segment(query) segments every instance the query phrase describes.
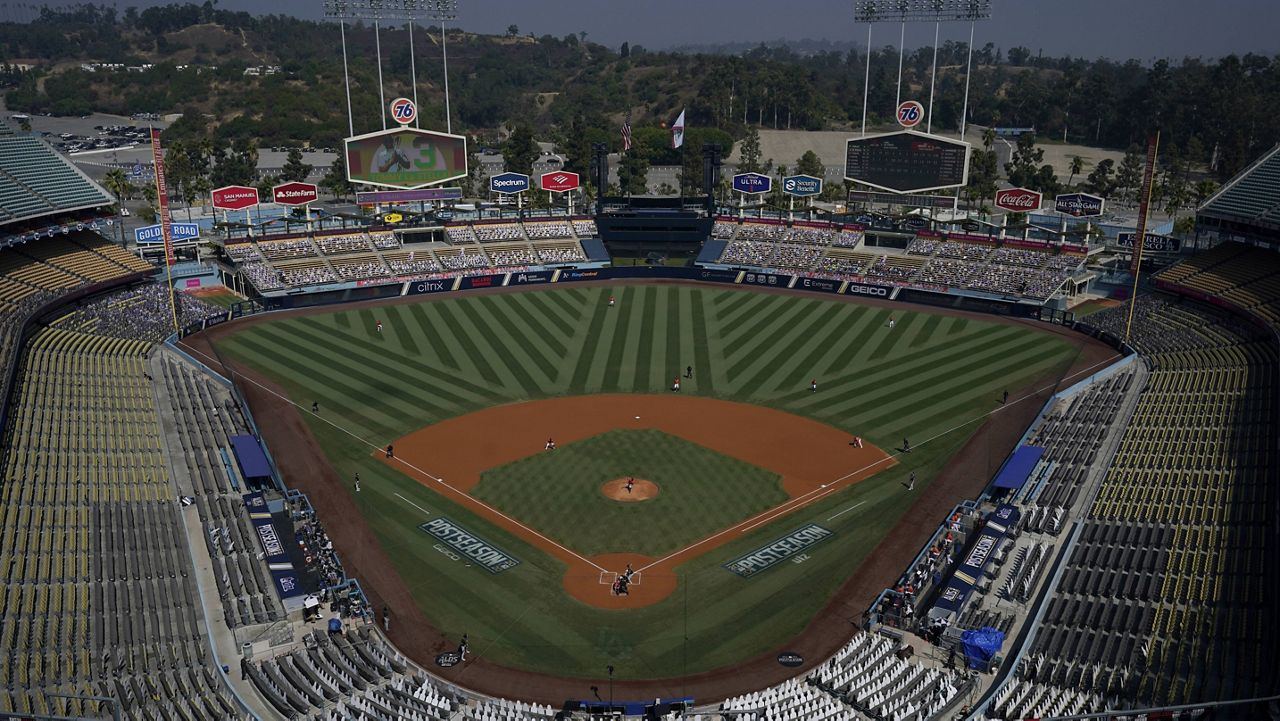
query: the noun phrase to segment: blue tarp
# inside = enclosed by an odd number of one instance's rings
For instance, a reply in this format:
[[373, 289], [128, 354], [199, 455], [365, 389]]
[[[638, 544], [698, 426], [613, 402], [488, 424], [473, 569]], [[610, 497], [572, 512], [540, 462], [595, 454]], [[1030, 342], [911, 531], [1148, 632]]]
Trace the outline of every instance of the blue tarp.
[[968, 663], [969, 668], [984, 671], [988, 668], [991, 660], [1001, 649], [1006, 634], [992, 627], [984, 627], [980, 629], [964, 631], [961, 635], [962, 646]]
[[997, 476], [994, 482], [994, 487], [1019, 490], [1028, 479], [1043, 455], [1045, 449], [1037, 446], [1023, 446], [1015, 451]]
[[269, 478], [271, 474], [270, 466], [264, 453], [257, 439], [250, 435], [239, 435], [231, 438], [233, 448], [242, 476], [247, 480], [257, 478]]

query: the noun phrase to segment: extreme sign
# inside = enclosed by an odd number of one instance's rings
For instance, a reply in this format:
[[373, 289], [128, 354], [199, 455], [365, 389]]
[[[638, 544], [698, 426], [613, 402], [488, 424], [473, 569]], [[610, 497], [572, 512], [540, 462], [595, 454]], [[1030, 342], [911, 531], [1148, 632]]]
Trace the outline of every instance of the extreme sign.
[[510, 554], [478, 537], [445, 517], [438, 517], [419, 526], [422, 530], [477, 564], [492, 574], [497, 574], [519, 565], [520, 561]]
[[771, 177], [757, 173], [742, 173], [733, 176], [732, 181], [732, 187], [734, 191], [746, 194], [756, 194], [769, 192], [771, 188]]
[[809, 524], [793, 531], [769, 544], [725, 564], [724, 568], [744, 578], [752, 576], [794, 556], [805, 550], [826, 540], [835, 534], [831, 531], [815, 524]]
[[212, 204], [215, 209], [233, 211], [243, 210], [254, 206], [260, 203], [257, 188], [246, 186], [231, 185], [215, 189], [211, 192]]
[[285, 205], [304, 205], [314, 202], [318, 199], [318, 189], [315, 184], [296, 182], [290, 182], [274, 186], [272, 190], [273, 201], [278, 204]]
[[807, 197], [820, 195], [822, 191], [822, 180], [816, 177], [805, 175], [796, 175], [784, 178], [782, 182], [782, 189], [784, 193], [799, 197]]

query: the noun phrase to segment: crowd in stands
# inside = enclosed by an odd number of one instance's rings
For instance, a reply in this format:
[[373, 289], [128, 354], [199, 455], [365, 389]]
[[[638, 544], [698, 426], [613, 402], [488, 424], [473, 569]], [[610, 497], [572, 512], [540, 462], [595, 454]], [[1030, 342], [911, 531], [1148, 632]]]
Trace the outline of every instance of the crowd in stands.
[[307, 238], [296, 238], [292, 239], [260, 242], [258, 246], [263, 256], [270, 260], [278, 260], [296, 258], [315, 255], [315, 249], [311, 241]]
[[815, 269], [821, 273], [827, 273], [835, 275], [861, 275], [866, 263], [861, 258], [839, 255], [828, 255], [821, 258]]
[[929, 256], [934, 254], [942, 244], [943, 241], [935, 239], [918, 236], [911, 240], [906, 249], [907, 254]]
[[569, 238], [573, 238], [573, 232], [569, 224], [562, 222], [537, 222], [524, 224], [525, 233], [530, 240], [539, 240]]
[[284, 285], [297, 286], [318, 284], [331, 282], [335, 280], [334, 274], [328, 267], [321, 265], [310, 265], [303, 267], [289, 267], [278, 269], [279, 277]]
[[395, 250], [399, 248], [400, 244], [393, 232], [384, 231], [380, 232], [369, 233], [369, 238], [375, 249], [380, 250]]
[[935, 256], [944, 258], [958, 259], [968, 261], [981, 261], [986, 259], [992, 249], [982, 245], [957, 241], [947, 240], [939, 244], [936, 249]]
[[331, 540], [327, 535], [321, 522], [315, 518], [314, 511], [303, 498], [299, 497], [290, 500], [289, 505], [294, 526], [294, 534], [303, 556], [305, 568], [322, 581], [324, 587], [333, 587], [345, 580], [345, 574], [336, 554]]
[[581, 238], [593, 238], [597, 236], [598, 232], [594, 220], [590, 219], [574, 219], [572, 223], [574, 234]]
[[241, 242], [243, 243], [229, 244], [225, 246], [226, 253], [231, 260], [236, 263], [243, 263], [251, 261], [261, 260], [262, 256], [253, 242]]
[[823, 246], [830, 245], [835, 234], [831, 229], [804, 227], [793, 227], [785, 238], [786, 242], [809, 245]]
[[376, 260], [354, 262], [334, 262], [333, 267], [339, 277], [345, 280], [357, 280], [385, 276], [388, 269], [386, 264]]
[[779, 241], [786, 235], [787, 230], [786, 226], [778, 224], [746, 223], [739, 226], [735, 239], [741, 241]]
[[487, 251], [493, 267], [520, 266], [527, 266], [536, 264], [537, 260], [530, 250], [522, 248], [507, 248]]
[[394, 275], [403, 275], [421, 273], [432, 273], [441, 271], [442, 267], [431, 254], [426, 252], [418, 253], [410, 251], [406, 256], [387, 259], [387, 264]]
[[455, 225], [446, 228], [446, 234], [451, 244], [467, 244], [476, 242], [476, 236], [472, 231], [470, 226], [462, 225]]
[[748, 240], [735, 240], [727, 245], [720, 258], [720, 263], [762, 266], [768, 265], [776, 250], [777, 246], [770, 242], [760, 242]]
[[810, 268], [821, 256], [823, 252], [821, 247], [782, 244], [778, 244], [776, 253], [772, 259], [772, 264], [781, 268]]
[[934, 259], [923, 267], [915, 280], [925, 283], [950, 286], [966, 286], [976, 266], [959, 260]]
[[239, 264], [239, 270], [245, 274], [254, 287], [261, 291], [278, 289], [284, 286], [279, 274], [274, 267], [263, 261], [255, 261]]
[[1049, 256], [1046, 252], [1038, 250], [1007, 247], [1001, 247], [991, 251], [990, 257], [993, 262], [1002, 264], [1038, 268], [1044, 265]]
[[737, 229], [737, 223], [721, 221], [716, 221], [713, 226], [712, 237], [716, 239], [728, 240], [733, 237]]
[[905, 282], [909, 279], [914, 271], [913, 268], [895, 265], [889, 262], [887, 256], [880, 256], [865, 271], [866, 275], [889, 280]]
[[846, 229], [836, 234], [831, 245], [838, 247], [852, 248], [856, 247], [862, 243], [864, 239], [864, 233], [860, 230], [852, 230]]
[[369, 250], [369, 241], [367, 236], [363, 234], [345, 234], [341, 235], [329, 235], [316, 237], [316, 244], [324, 255], [337, 255], [355, 253]]
[[[167, 284], [151, 283], [133, 288], [118, 291], [98, 298], [74, 311], [59, 322], [59, 327], [97, 335], [153, 342], [159, 342], [174, 331], [174, 309], [171, 305], [171, 292]], [[173, 292], [180, 328], [220, 312], [220, 308], [191, 295]]]
[[486, 243], [507, 241], [524, 240], [524, 234], [519, 224], [487, 224], [472, 226], [472, 231], [480, 243]]
[[438, 260], [446, 270], [458, 270], [479, 269], [489, 267], [489, 262], [483, 253], [475, 252], [467, 253], [464, 248], [462, 252], [454, 254], [438, 254]]
[[570, 246], [558, 246], [536, 247], [539, 262], [546, 264], [556, 264], [586, 262], [586, 257], [579, 244], [575, 243]]

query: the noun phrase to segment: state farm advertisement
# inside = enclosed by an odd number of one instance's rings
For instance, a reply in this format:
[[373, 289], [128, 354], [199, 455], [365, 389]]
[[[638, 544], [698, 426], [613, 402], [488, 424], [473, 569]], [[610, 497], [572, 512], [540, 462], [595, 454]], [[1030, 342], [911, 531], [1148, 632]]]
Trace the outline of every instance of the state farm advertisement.
[[291, 182], [272, 187], [272, 193], [273, 201], [278, 204], [287, 205], [303, 205], [314, 202], [318, 199], [318, 187], [313, 184], [297, 182]]

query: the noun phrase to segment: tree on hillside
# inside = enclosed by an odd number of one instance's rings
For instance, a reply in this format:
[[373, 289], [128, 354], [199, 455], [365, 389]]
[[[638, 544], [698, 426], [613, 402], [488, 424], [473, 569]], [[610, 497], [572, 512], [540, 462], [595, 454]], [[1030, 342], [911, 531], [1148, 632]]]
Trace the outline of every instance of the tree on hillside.
[[[113, 168], [104, 175], [103, 186], [115, 196], [118, 208], [123, 208], [123, 199], [134, 191], [134, 187], [130, 182], [126, 173], [120, 168]], [[121, 242], [123, 242], [123, 223], [119, 224]]]
[[344, 153], [338, 153], [319, 184], [330, 192], [335, 198], [340, 199], [353, 191], [355, 187], [347, 180], [346, 158]]
[[246, 138], [239, 138], [228, 145], [218, 147], [213, 154], [213, 165], [209, 179], [215, 188], [229, 185], [251, 185], [258, 175], [257, 166], [258, 157], [257, 148]]
[[797, 160], [795, 169], [797, 174], [807, 175], [818, 178], [825, 178], [825, 168], [820, 159], [813, 150], [806, 150], [804, 154]]
[[1126, 151], [1117, 170], [1116, 187], [1123, 192], [1124, 197], [1132, 197], [1131, 193], [1136, 190], [1141, 181], [1145, 162], [1141, 147], [1133, 143]]
[[1012, 186], [1030, 188], [1034, 184], [1044, 153], [1043, 149], [1035, 147], [1035, 134], [1025, 133], [1019, 136], [1009, 162], [1005, 163], [1004, 168], [1007, 179]]
[[502, 151], [506, 171], [527, 174], [531, 172], [534, 160], [538, 157], [540, 151], [533, 137], [532, 128], [526, 123], [519, 123], [514, 129], [511, 136], [504, 145]]
[[304, 181], [310, 174], [312, 166], [303, 162], [303, 156], [300, 148], [295, 147], [291, 147], [288, 152], [285, 164], [283, 165], [280, 177], [282, 181]]
[[1074, 155], [1071, 159], [1069, 167], [1070, 173], [1069, 179], [1067, 185], [1069, 187], [1073, 185], [1074, 177], [1083, 171], [1084, 163], [1083, 159], [1078, 155]]
[[738, 172], [761, 172], [760, 162], [761, 154], [759, 133], [755, 127], [750, 127], [745, 136], [740, 142], [740, 159]]
[[1219, 186], [1216, 182], [1210, 179], [1202, 179], [1193, 186], [1192, 193], [1196, 207], [1203, 205], [1205, 201], [1217, 191]]
[[628, 195], [643, 194], [647, 192], [646, 180], [649, 167], [649, 160], [641, 145], [636, 145], [631, 151], [624, 154], [619, 164], [618, 173], [620, 188], [623, 193]]
[[997, 189], [998, 173], [998, 160], [994, 150], [987, 148], [982, 150], [974, 150], [971, 155], [968, 179], [968, 183], [964, 190], [965, 197], [970, 204], [985, 205], [985, 200], [993, 197]]
[[1088, 176], [1083, 187], [1089, 192], [1102, 197], [1109, 197], [1115, 190], [1114, 163], [1113, 159], [1104, 159], [1098, 163]]
[[519, 30], [518, 25], [512, 24], [507, 27], [506, 33], [508, 37], [514, 37], [519, 35]]

